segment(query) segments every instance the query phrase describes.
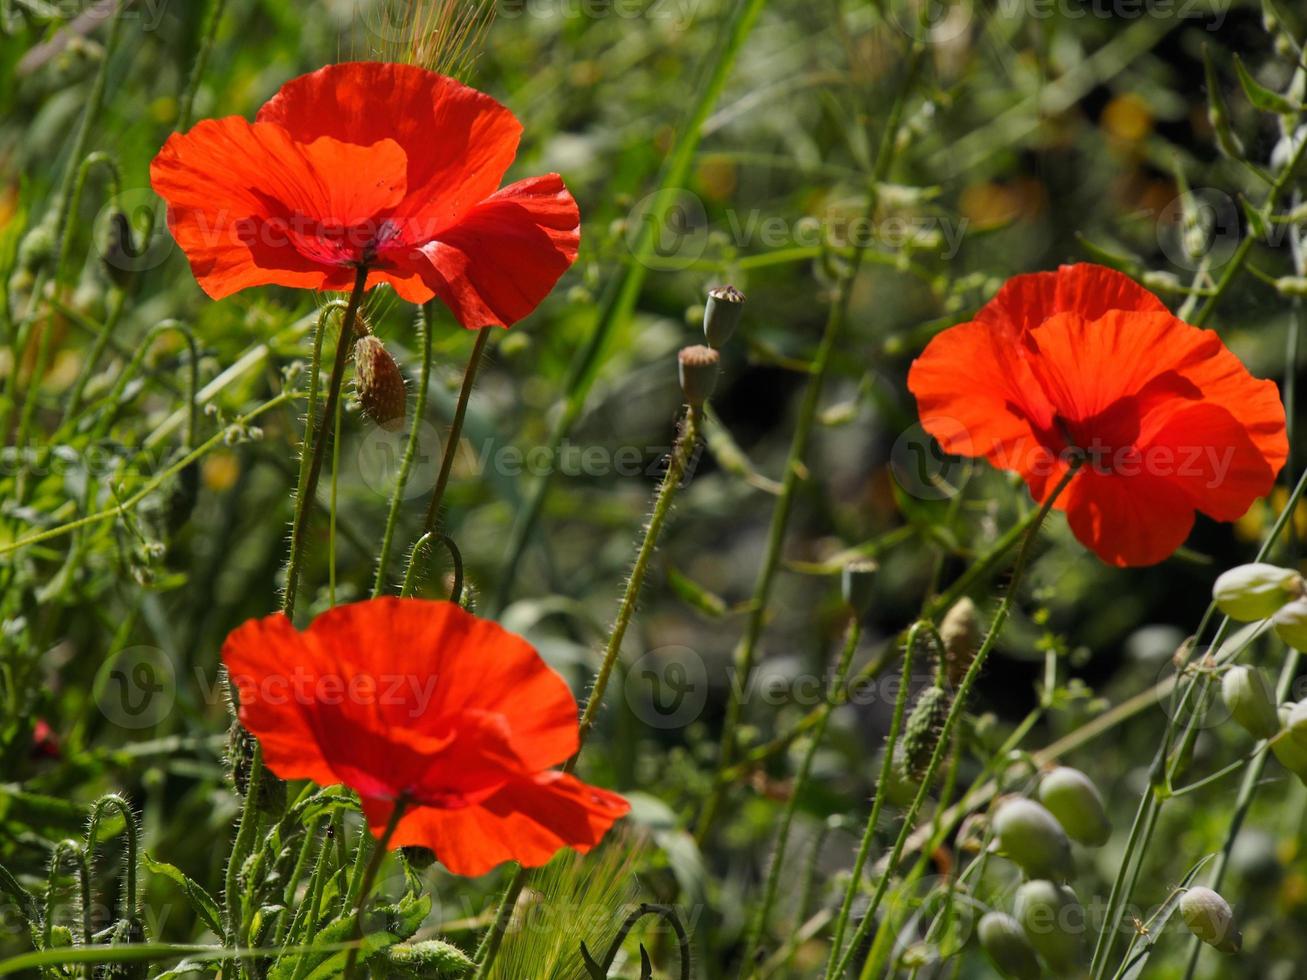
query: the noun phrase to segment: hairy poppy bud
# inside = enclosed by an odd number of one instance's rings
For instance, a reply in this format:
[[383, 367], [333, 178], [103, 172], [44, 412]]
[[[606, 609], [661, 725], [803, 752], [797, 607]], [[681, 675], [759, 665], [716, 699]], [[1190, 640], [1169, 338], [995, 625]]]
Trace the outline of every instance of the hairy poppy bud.
[[1264, 619], [1273, 615], [1289, 601], [1302, 595], [1304, 581], [1295, 571], [1264, 563], [1250, 563], [1233, 568], [1218, 576], [1213, 587], [1213, 597], [1219, 609], [1226, 615], [1236, 620], [1248, 622]]
[[412, 976], [462, 976], [475, 969], [475, 963], [459, 948], [449, 943], [437, 940], [427, 940], [415, 943], [395, 945], [386, 949], [384, 955], [388, 965], [399, 969]]
[[714, 287], [709, 291], [704, 313], [704, 332], [708, 345], [715, 349], [720, 349], [732, 336], [738, 325], [746, 297], [732, 285]]
[[1003, 976], [1016, 980], [1038, 980], [1042, 973], [1035, 951], [1028, 940], [1019, 922], [1011, 916], [1001, 912], [990, 912], [981, 918], [977, 931], [982, 947], [995, 967]]
[[1082, 934], [1085, 923], [1083, 912], [1075, 895], [1065, 886], [1043, 879], [1026, 882], [1017, 890], [1014, 903], [1014, 912], [1032, 946], [1044, 957], [1057, 976], [1077, 975], [1082, 959]]
[[952, 695], [936, 684], [922, 690], [906, 722], [902, 746], [902, 771], [914, 780], [919, 780], [924, 777], [940, 739], [943, 726], [951, 707]]
[[1300, 598], [1283, 605], [1271, 618], [1276, 634], [1289, 646], [1300, 651], [1307, 650], [1307, 599]]
[[962, 597], [950, 608], [940, 624], [939, 633], [944, 646], [945, 665], [949, 682], [955, 686], [960, 684], [972, 663], [983, 639], [983, 632], [976, 605], [969, 597]]
[[[256, 741], [247, 729], [237, 721], [233, 721], [228, 732], [227, 760], [233, 783], [238, 793], [243, 797], [247, 795]], [[256, 803], [258, 809], [265, 813], [279, 815], [284, 811], [286, 803], [286, 783], [265, 766], [260, 774], [260, 789]]]
[[403, 426], [406, 413], [407, 393], [402, 373], [393, 358], [375, 336], [368, 335], [357, 339], [354, 350], [356, 391], [364, 414], [373, 422], [386, 430], [395, 431]]
[[1222, 699], [1235, 721], [1255, 738], [1260, 739], [1270, 738], [1279, 731], [1280, 723], [1273, 696], [1261, 671], [1247, 666], [1235, 666], [1228, 670], [1222, 678]]
[[878, 566], [873, 560], [861, 560], [848, 563], [842, 571], [842, 593], [844, 601], [860, 616], [864, 615], [871, 609], [875, 576]]
[[1195, 887], [1187, 890], [1180, 900], [1181, 915], [1192, 933], [1202, 941], [1225, 953], [1237, 953], [1242, 946], [1242, 937], [1234, 922], [1234, 915], [1230, 906], [1217, 892], [1205, 887]]
[[120, 210], [116, 209], [111, 213], [101, 256], [103, 268], [110, 279], [121, 288], [126, 286], [132, 281], [137, 251], [133, 230], [127, 214]]
[[1002, 851], [1033, 878], [1065, 879], [1072, 869], [1070, 846], [1067, 834], [1051, 812], [1042, 805], [1029, 799], [1013, 797], [1000, 804], [993, 822]]
[[1295, 734], [1291, 727], [1291, 721], [1296, 705], [1290, 703], [1279, 706], [1277, 714], [1284, 731], [1270, 742], [1272, 751], [1283, 766], [1298, 777], [1303, 783], [1307, 785], [1307, 739]]
[[1111, 829], [1102, 798], [1093, 782], [1081, 771], [1068, 767], [1057, 767], [1043, 777], [1039, 786], [1039, 800], [1053, 814], [1071, 839], [1090, 846], [1100, 846], [1108, 840]]
[[687, 402], [694, 408], [699, 408], [711, 395], [716, 385], [719, 371], [720, 355], [712, 348], [701, 345], [694, 345], [682, 349], [678, 355], [678, 363], [680, 383]]

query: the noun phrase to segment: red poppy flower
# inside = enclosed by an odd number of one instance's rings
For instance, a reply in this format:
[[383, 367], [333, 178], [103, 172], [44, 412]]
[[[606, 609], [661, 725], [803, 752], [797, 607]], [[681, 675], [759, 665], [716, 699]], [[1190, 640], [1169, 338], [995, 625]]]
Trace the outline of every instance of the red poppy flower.
[[260, 740], [266, 765], [281, 778], [346, 784], [358, 792], [373, 833], [380, 836], [400, 798], [407, 800], [390, 846], [419, 845], [432, 849], [451, 872], [476, 876], [509, 859], [530, 867], [544, 864], [564, 845], [586, 853], [630, 807], [622, 798], [550, 768], [573, 756], [578, 747], [577, 705], [566, 684], [525, 640], [448, 602], [383, 598], [333, 608], [300, 633], [280, 614], [244, 623], [228, 637], [221, 654], [239, 694], [241, 723]]
[[988, 458], [995, 466], [1020, 473], [1037, 501], [1043, 502], [1065, 475], [1072, 454], [1085, 462], [1056, 502], [1077, 538], [1106, 561], [1120, 566], [1159, 563], [1186, 540], [1198, 510], [1222, 522], [1238, 519], [1256, 499], [1270, 491], [1287, 455], [1284, 411], [1274, 382], [1255, 380], [1213, 332], [1194, 327], [1172, 316], [1158, 298], [1119, 272], [1082, 263], [1011, 279], [973, 319], [936, 336], [912, 366], [907, 384], [917, 400], [922, 423], [948, 453]]
[[522, 127], [508, 110], [488, 96], [446, 77], [409, 65], [363, 62], [333, 65], [289, 82], [260, 110], [253, 124], [238, 116], [200, 122], [186, 134], [172, 135], [151, 165], [152, 185], [168, 203], [168, 224], [202, 288], [215, 300], [251, 286], [270, 284], [324, 290], [349, 290], [361, 264], [369, 269], [367, 286], [389, 282], [404, 299], [417, 304], [438, 296], [466, 328], [512, 324], [533, 311], [575, 259], [579, 242], [578, 206], [556, 173], [498, 187], [516, 152]]

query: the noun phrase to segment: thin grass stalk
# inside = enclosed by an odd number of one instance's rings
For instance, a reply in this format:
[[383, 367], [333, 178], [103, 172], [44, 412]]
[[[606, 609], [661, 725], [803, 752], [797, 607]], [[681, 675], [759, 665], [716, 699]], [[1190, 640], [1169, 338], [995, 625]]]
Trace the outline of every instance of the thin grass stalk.
[[[886, 869], [880, 876], [871, 900], [862, 920], [844, 952], [832, 942], [831, 957], [825, 975], [828, 980], [843, 975], [861, 943], [870, 930], [893, 873], [900, 860], [907, 840], [933, 783], [972, 688], [1010, 613], [1044, 519], [1062, 493], [1079, 471], [1082, 459], [1071, 462], [1065, 475], [1040, 507], [1038, 518], [1031, 526], [1018, 554], [1007, 591], [995, 614], [985, 638], [958, 687], [920, 786], [904, 818], [902, 826], [891, 851]], [[860, 885], [860, 875], [851, 878], [844, 905], [851, 910], [852, 899]], [[884, 787], [883, 782], [876, 793], [879, 799]], [[874, 834], [874, 826], [869, 823], [868, 830]], [[842, 908], [842, 918], [848, 919]]]

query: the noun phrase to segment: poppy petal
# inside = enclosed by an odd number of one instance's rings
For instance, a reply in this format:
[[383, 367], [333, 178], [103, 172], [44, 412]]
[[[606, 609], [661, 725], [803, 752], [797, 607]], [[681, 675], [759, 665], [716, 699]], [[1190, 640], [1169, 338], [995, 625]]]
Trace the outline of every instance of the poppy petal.
[[530, 314], [575, 260], [579, 244], [579, 210], [557, 173], [515, 182], [474, 207], [456, 224], [403, 262], [397, 261], [401, 274], [417, 275], [426, 287], [421, 292], [412, 289], [412, 279], [394, 279], [399, 294], [412, 302], [423, 302], [435, 292], [464, 327], [474, 329], [490, 325], [509, 326]]
[[1065, 510], [1069, 525], [1078, 540], [1107, 563], [1123, 567], [1155, 564], [1170, 556], [1187, 538], [1194, 522], [1194, 508], [1184, 489], [1166, 479], [1144, 473], [1129, 477], [1086, 469], [1079, 472], [1057, 503], [1058, 509]]
[[[400, 819], [391, 840], [391, 848], [414, 845], [431, 848], [449, 871], [463, 876], [478, 876], [505, 862], [516, 861], [529, 868], [544, 865], [565, 846], [586, 854], [620, 818], [628, 813], [631, 805], [619, 795], [585, 784], [569, 774], [553, 771], [528, 779], [513, 780], [480, 804], [459, 808], [412, 807]], [[391, 816], [393, 804], [385, 800], [365, 800], [365, 811], [374, 835], [379, 836]]]
[[412, 200], [399, 210], [401, 214], [422, 213], [431, 225], [429, 239], [495, 191], [516, 154], [522, 128], [511, 112], [491, 97], [447, 77], [410, 65], [375, 62], [353, 62], [331, 65], [289, 81], [258, 113], [257, 120], [282, 126], [294, 139], [307, 143], [326, 135], [343, 142], [367, 146], [387, 139], [395, 141], [407, 154], [407, 184]]
[[990, 302], [978, 312], [975, 319], [1022, 336], [1057, 313], [1075, 313], [1088, 320], [1095, 320], [1112, 310], [1143, 312], [1168, 312], [1164, 302], [1124, 274], [1110, 268], [1090, 263], [1062, 265], [1056, 272], [1040, 272], [1018, 275], [1009, 279]]

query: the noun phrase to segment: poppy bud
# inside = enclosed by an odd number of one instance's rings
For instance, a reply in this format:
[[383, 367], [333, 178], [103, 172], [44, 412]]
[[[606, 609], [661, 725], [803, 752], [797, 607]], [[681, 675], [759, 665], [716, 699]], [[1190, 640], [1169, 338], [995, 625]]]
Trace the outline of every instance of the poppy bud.
[[680, 383], [687, 402], [694, 408], [699, 408], [712, 394], [718, 378], [720, 357], [717, 351], [710, 347], [694, 345], [682, 349], [678, 355], [678, 362]]
[[65, 926], [55, 925], [50, 927], [50, 933], [49, 948], [57, 948], [72, 947], [74, 940], [71, 929]]
[[1081, 771], [1068, 767], [1057, 767], [1043, 777], [1038, 789], [1040, 801], [1053, 814], [1071, 839], [1090, 846], [1100, 846], [1108, 840], [1111, 829], [1102, 798], [1093, 782]]
[[1285, 704], [1278, 707], [1277, 714], [1285, 731], [1269, 743], [1276, 757], [1285, 768], [1299, 777], [1307, 785], [1307, 741], [1296, 735], [1290, 727], [1290, 720], [1296, 706], [1292, 704]]
[[717, 286], [709, 291], [704, 313], [704, 332], [708, 345], [715, 349], [720, 349], [732, 336], [738, 325], [746, 297], [732, 285]]
[[58, 244], [56, 238], [56, 216], [53, 212], [39, 223], [30, 228], [19, 244], [15, 265], [16, 270], [36, 272], [54, 257]]
[[475, 969], [475, 963], [461, 950], [452, 944], [437, 940], [427, 940], [415, 943], [394, 945], [386, 949], [384, 955], [388, 965], [395, 967], [412, 976], [462, 976]]
[[1017, 891], [1014, 902], [1014, 912], [1032, 946], [1042, 955], [1058, 976], [1076, 976], [1082, 957], [1083, 913], [1073, 892], [1068, 888], [1047, 880], [1033, 880], [1023, 884]]
[[1235, 666], [1226, 672], [1222, 679], [1222, 699], [1235, 721], [1256, 739], [1268, 739], [1281, 729], [1274, 699], [1261, 671], [1247, 666]]
[[972, 663], [983, 639], [983, 633], [976, 605], [969, 597], [962, 597], [948, 611], [940, 624], [939, 633], [943, 644], [948, 681], [955, 686], [960, 684]]
[[904, 773], [914, 780], [921, 780], [925, 775], [940, 738], [943, 726], [951, 707], [952, 697], [948, 691], [936, 685], [932, 685], [921, 692], [907, 720], [904, 731], [901, 765]]
[[1012, 797], [1000, 804], [994, 820], [994, 825], [1002, 851], [1033, 878], [1066, 879], [1072, 868], [1070, 846], [1067, 834], [1051, 812], [1040, 804], [1026, 798]]
[[115, 209], [110, 216], [101, 257], [104, 270], [112, 282], [121, 288], [126, 287], [132, 279], [134, 262], [137, 257], [137, 249], [133, 230], [127, 214], [121, 210]]
[[1225, 953], [1237, 953], [1241, 947], [1242, 937], [1234, 922], [1234, 914], [1228, 903], [1217, 892], [1205, 887], [1195, 887], [1187, 890], [1180, 900], [1181, 915], [1192, 933], [1202, 941]]
[[[238, 793], [243, 797], [247, 795], [255, 745], [255, 739], [239, 721], [234, 721], [229, 729], [227, 759], [233, 783]], [[279, 816], [284, 811], [286, 802], [286, 783], [265, 766], [260, 775], [260, 789], [256, 803], [258, 809], [265, 813]]]
[[386, 430], [395, 431], [403, 426], [406, 413], [407, 393], [402, 373], [393, 358], [375, 336], [362, 336], [356, 341], [354, 350], [356, 391], [364, 414], [373, 422]]
[[1307, 599], [1299, 598], [1285, 604], [1271, 617], [1276, 634], [1289, 646], [1300, 651], [1307, 650]]
[[878, 566], [873, 560], [860, 560], [847, 563], [842, 572], [842, 593], [844, 601], [860, 616], [865, 615], [872, 606], [875, 576]]
[[1003, 976], [1016, 980], [1038, 980], [1042, 973], [1035, 951], [1028, 940], [1019, 922], [1011, 916], [1001, 912], [990, 912], [981, 918], [977, 930], [982, 947], [995, 967]]
[[1289, 601], [1302, 595], [1303, 581], [1295, 571], [1264, 563], [1250, 563], [1233, 568], [1218, 576], [1213, 587], [1213, 597], [1220, 611], [1235, 620], [1250, 622], [1271, 617]]

